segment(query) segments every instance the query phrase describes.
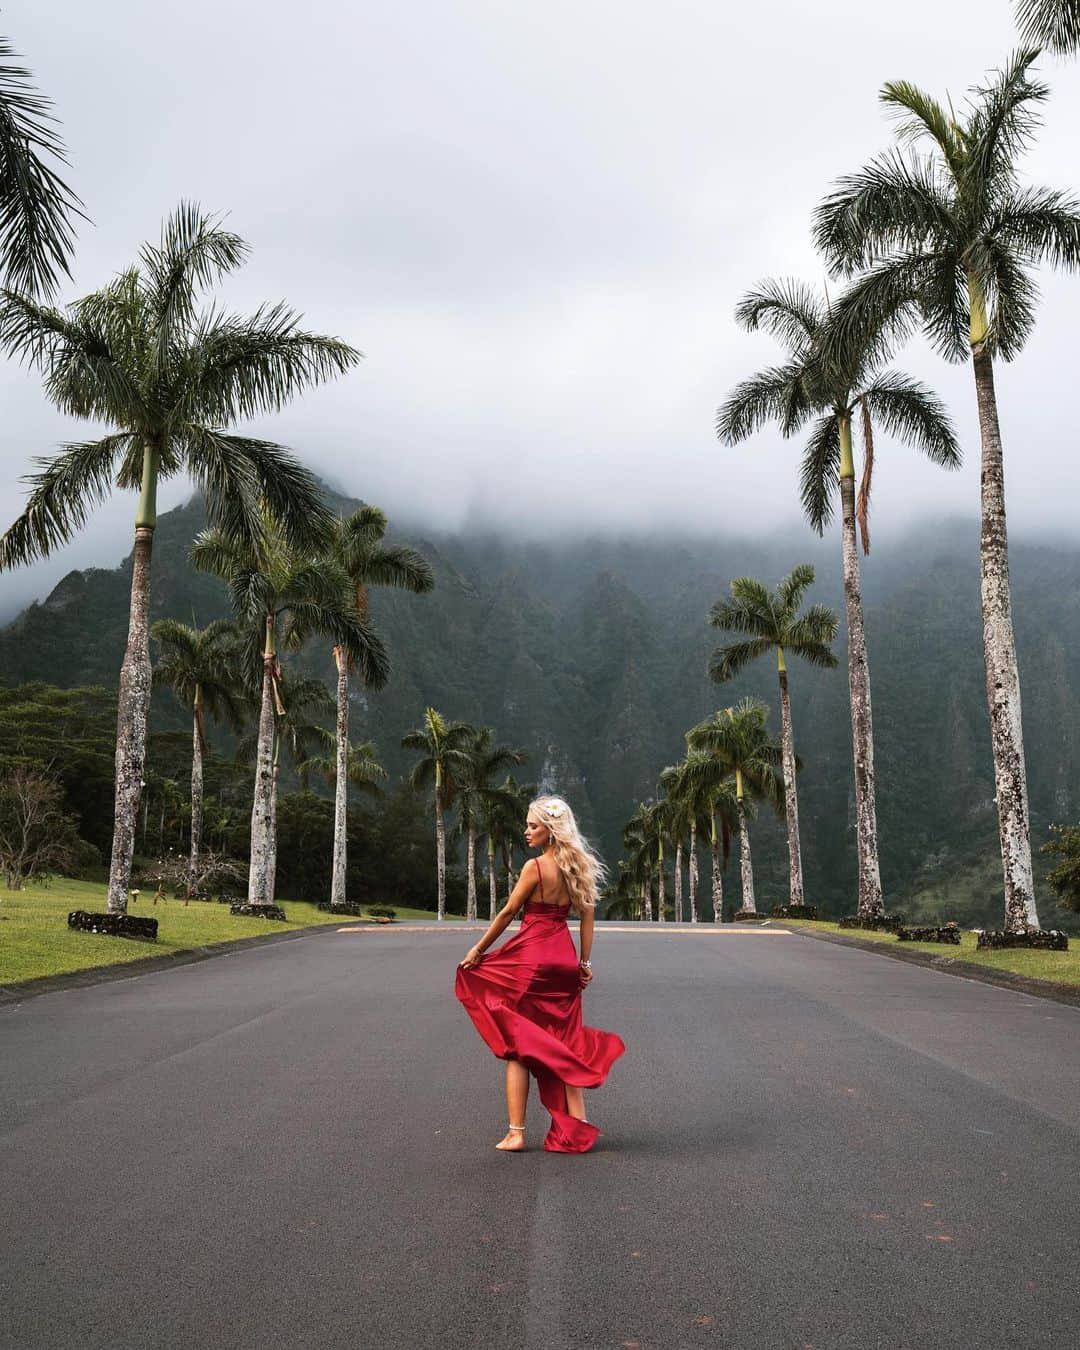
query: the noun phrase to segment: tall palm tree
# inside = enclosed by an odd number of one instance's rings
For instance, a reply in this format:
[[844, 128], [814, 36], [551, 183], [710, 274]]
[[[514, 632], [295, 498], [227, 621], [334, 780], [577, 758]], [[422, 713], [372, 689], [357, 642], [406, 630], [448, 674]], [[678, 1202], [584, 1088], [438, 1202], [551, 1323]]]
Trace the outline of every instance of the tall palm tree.
[[[411, 548], [383, 543], [388, 521], [383, 512], [367, 504], [346, 517], [335, 519], [327, 550], [330, 558], [347, 576], [354, 605], [365, 620], [369, 615], [369, 587], [388, 586], [405, 589], [415, 594], [428, 592], [434, 587], [434, 574], [426, 559]], [[334, 853], [332, 871], [331, 908], [346, 907], [347, 836], [349, 728], [349, 680], [352, 669], [346, 650], [336, 644], [333, 651], [337, 674], [336, 752]]]
[[702, 751], [716, 760], [720, 769], [734, 776], [736, 807], [739, 833], [742, 894], [741, 911], [756, 912], [749, 829], [749, 817], [753, 801], [764, 801], [782, 809], [783, 789], [780, 769], [783, 754], [781, 746], [770, 736], [767, 726], [767, 706], [759, 700], [747, 697], [733, 707], [720, 710], [687, 733], [687, 742], [691, 749]]
[[138, 489], [128, 639], [119, 679], [114, 830], [108, 904], [114, 913], [126, 909], [138, 803], [143, 773], [151, 678], [148, 632], [151, 557], [158, 483], [184, 473], [202, 488], [210, 520], [232, 538], [251, 541], [259, 534], [263, 504], [269, 504], [289, 542], [304, 546], [324, 533], [331, 519], [316, 479], [283, 447], [226, 430], [236, 420], [274, 412], [302, 391], [353, 367], [360, 355], [340, 340], [301, 331], [296, 316], [281, 304], [261, 308], [249, 319], [199, 307], [200, 292], [240, 265], [248, 250], [243, 241], [193, 205], [182, 205], [165, 223], [159, 245], [144, 245], [139, 261], [104, 287], [61, 311], [8, 291], [0, 294], [0, 345], [42, 368], [47, 395], [62, 412], [115, 428], [100, 439], [67, 446], [30, 477], [31, 490], [23, 513], [0, 539], [0, 570], [33, 562], [66, 543], [113, 488]]
[[966, 109], [958, 115], [906, 81], [885, 85], [880, 100], [899, 120], [901, 142], [929, 142], [928, 155], [897, 148], [842, 181], [817, 211], [816, 240], [835, 269], [847, 275], [866, 268], [836, 308], [836, 345], [870, 342], [876, 352], [920, 327], [946, 360], [972, 362], [981, 436], [981, 591], [987, 697], [990, 717], [1003, 871], [1006, 927], [1014, 931], [1038, 924], [1032, 873], [1027, 784], [1022, 734], [1021, 697], [1011, 611], [1003, 459], [994, 378], [994, 357], [1010, 362], [1021, 350], [1033, 327], [1037, 292], [1029, 270], [1041, 261], [1072, 269], [1080, 265], [1080, 201], [1061, 192], [1019, 184], [1018, 161], [1039, 126], [1038, 105], [1048, 96], [1047, 86], [1029, 76], [1036, 51], [1015, 53], [1005, 68], [976, 90]]
[[531, 785], [519, 786], [509, 774], [501, 784], [493, 788], [484, 796], [481, 806], [482, 837], [485, 843], [489, 897], [489, 918], [495, 918], [497, 903], [497, 877], [496, 856], [502, 857], [508, 896], [512, 888], [510, 853], [511, 841], [521, 836], [526, 821], [528, 805], [536, 793]]
[[[678, 766], [679, 793], [686, 796], [691, 806], [692, 856], [696, 853], [697, 834], [704, 830], [708, 836], [711, 868], [710, 885], [714, 922], [721, 923], [723, 912], [723, 874], [728, 864], [732, 831], [738, 828], [738, 815], [732, 777], [724, 763], [713, 754], [693, 749], [688, 746], [687, 755]], [[691, 902], [691, 922], [696, 921], [696, 876], [695, 887]]]
[[30, 70], [11, 63], [15, 55], [8, 39], [0, 36], [0, 285], [28, 295], [49, 297], [54, 293], [62, 276], [70, 276], [69, 259], [73, 241], [72, 216], [82, 216], [81, 202], [55, 171], [54, 164], [68, 164], [50, 100], [35, 91]]
[[655, 869], [656, 849], [653, 837], [653, 822], [648, 804], [640, 803], [631, 818], [624, 827], [622, 839], [624, 848], [628, 850], [628, 857], [624, 865], [631, 885], [636, 886], [639, 892], [642, 920], [652, 922], [652, 877]]
[[731, 581], [731, 598], [719, 600], [713, 607], [709, 620], [714, 628], [743, 635], [743, 640], [718, 648], [711, 657], [710, 676], [718, 682], [728, 682], [756, 658], [775, 652], [780, 694], [785, 805], [789, 858], [789, 904], [798, 905], [805, 903], [799, 829], [795, 755], [786, 656], [795, 655], [818, 667], [833, 668], [839, 663], [831, 645], [838, 631], [839, 619], [833, 610], [821, 605], [813, 605], [800, 615], [801, 600], [816, 576], [812, 565], [800, 564], [770, 593], [763, 584], [746, 576]]
[[299, 777], [302, 791], [308, 790], [311, 770], [309, 755], [312, 747], [325, 741], [327, 732], [315, 719], [328, 716], [333, 709], [333, 703], [326, 685], [320, 679], [291, 676], [283, 669], [278, 682], [278, 691], [283, 710], [275, 719], [272, 758], [271, 791], [268, 834], [269, 854], [266, 866], [267, 886], [265, 903], [272, 904], [276, 897], [277, 849], [277, 811], [279, 795], [282, 752], [286, 754]]
[[1017, 23], [1023, 40], [1032, 47], [1047, 48], [1060, 54], [1073, 54], [1080, 50], [1080, 0], [1016, 0]]
[[[466, 841], [467, 919], [477, 918], [476, 853], [479, 830], [485, 818], [485, 805], [502, 792], [491, 784], [495, 775], [513, 765], [520, 765], [527, 757], [524, 751], [493, 743], [493, 732], [488, 728], [477, 728], [467, 750], [468, 768], [460, 783], [458, 796], [461, 828]], [[492, 879], [489, 853], [489, 891]]]
[[246, 665], [254, 686], [258, 679], [259, 714], [252, 818], [248, 903], [259, 907], [272, 903], [276, 829], [276, 722], [288, 712], [282, 697], [279, 646], [295, 648], [314, 635], [329, 637], [348, 652], [372, 688], [386, 683], [388, 663], [381, 641], [349, 599], [347, 580], [341, 569], [314, 552], [293, 546], [276, 517], [265, 507], [260, 513], [258, 532], [253, 539], [236, 535], [220, 527], [200, 532], [188, 553], [194, 566], [228, 582], [237, 619], [247, 636]]
[[[783, 435], [791, 436], [813, 418], [801, 465], [803, 507], [819, 535], [832, 517], [834, 488], [838, 477], [842, 511], [842, 547], [857, 826], [859, 913], [869, 916], [883, 913], [877, 833], [871, 694], [856, 540], [856, 522], [860, 522], [864, 552], [869, 550], [868, 514], [874, 451], [872, 424], [876, 422], [892, 436], [913, 445], [939, 466], [957, 467], [961, 456], [943, 404], [926, 387], [902, 374], [883, 369], [886, 351], [872, 339], [833, 340], [827, 360], [822, 351], [830, 328], [828, 305], [801, 282], [766, 282], [743, 298], [736, 311], [737, 320], [749, 331], [764, 329], [788, 349], [785, 364], [765, 370], [738, 385], [718, 413], [717, 434], [727, 445], [740, 442], [770, 421], [778, 421]], [[863, 478], [856, 503], [852, 422], [861, 415], [864, 445]]]
[[203, 757], [206, 745], [206, 714], [216, 721], [226, 720], [234, 730], [239, 730], [244, 718], [244, 699], [236, 656], [237, 632], [230, 622], [218, 620], [201, 629], [170, 619], [156, 621], [149, 632], [158, 645], [162, 653], [153, 671], [153, 683], [170, 687], [180, 704], [192, 714], [193, 727], [192, 744], [190, 853], [188, 880], [188, 895], [194, 891], [202, 844], [203, 824]]
[[475, 736], [475, 729], [466, 722], [448, 722], [434, 707], [427, 707], [420, 727], [406, 734], [401, 743], [402, 748], [419, 752], [422, 756], [410, 775], [411, 786], [417, 790], [432, 789], [434, 803], [437, 857], [437, 916], [439, 921], [445, 920], [446, 888], [446, 854], [445, 811], [451, 807], [461, 784], [466, 780], [470, 771], [470, 748]]
[[684, 776], [684, 762], [666, 767], [661, 773], [658, 785], [666, 805], [670, 836], [675, 844], [674, 877], [674, 917], [677, 922], [683, 922], [683, 898], [682, 881], [684, 842], [689, 839], [688, 849], [691, 921], [696, 922], [697, 861], [696, 856], [696, 841], [699, 806]]

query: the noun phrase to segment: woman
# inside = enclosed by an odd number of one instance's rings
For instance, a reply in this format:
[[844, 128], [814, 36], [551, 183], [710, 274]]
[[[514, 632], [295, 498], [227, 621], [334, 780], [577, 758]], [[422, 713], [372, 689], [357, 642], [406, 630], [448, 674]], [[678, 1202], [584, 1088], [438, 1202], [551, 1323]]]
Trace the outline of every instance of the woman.
[[[553, 1119], [543, 1147], [550, 1152], [588, 1152], [600, 1132], [585, 1119], [583, 1088], [600, 1086], [625, 1047], [619, 1036], [582, 1025], [581, 991], [592, 981], [591, 953], [596, 893], [604, 868], [580, 834], [569, 806], [559, 797], [544, 796], [530, 804], [525, 830], [527, 847], [543, 849], [542, 855], [527, 862], [507, 903], [458, 967], [455, 992], [493, 1053], [506, 1060], [506, 1092], [510, 1127], [497, 1149], [521, 1152], [525, 1147], [524, 1128], [530, 1073], [537, 1078], [541, 1100]], [[523, 908], [520, 931], [494, 952], [484, 954]], [[571, 905], [580, 917], [580, 955], [575, 951], [566, 920]]]

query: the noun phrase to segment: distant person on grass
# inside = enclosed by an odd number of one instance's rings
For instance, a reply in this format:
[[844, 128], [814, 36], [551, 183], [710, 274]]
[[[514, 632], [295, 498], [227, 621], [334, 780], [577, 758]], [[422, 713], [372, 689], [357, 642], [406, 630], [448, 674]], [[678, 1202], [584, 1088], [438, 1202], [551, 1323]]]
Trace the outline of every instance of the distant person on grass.
[[[526, 866], [504, 907], [458, 966], [455, 991], [492, 1053], [505, 1060], [509, 1130], [497, 1148], [504, 1151], [525, 1150], [525, 1117], [531, 1074], [537, 1079], [541, 1100], [553, 1120], [543, 1145], [546, 1151], [577, 1153], [591, 1150], [600, 1131], [585, 1119], [583, 1089], [599, 1087], [626, 1046], [618, 1035], [582, 1025], [582, 990], [593, 980], [591, 961], [596, 895], [604, 868], [580, 834], [570, 807], [560, 797], [542, 796], [530, 804], [524, 834], [527, 847], [543, 851]], [[523, 912], [520, 930], [494, 953], [487, 951], [519, 912]], [[572, 906], [580, 917], [580, 954], [575, 949], [566, 920]]]

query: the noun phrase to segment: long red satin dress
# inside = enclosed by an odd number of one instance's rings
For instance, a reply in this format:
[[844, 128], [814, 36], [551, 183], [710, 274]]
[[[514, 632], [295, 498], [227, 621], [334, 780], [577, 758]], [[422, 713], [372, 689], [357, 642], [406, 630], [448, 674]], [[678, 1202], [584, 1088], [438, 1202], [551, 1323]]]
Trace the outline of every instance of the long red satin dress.
[[594, 1088], [603, 1084], [613, 1063], [626, 1050], [623, 1040], [615, 1034], [583, 1025], [578, 957], [567, 923], [568, 906], [544, 903], [539, 861], [535, 859], [542, 900], [525, 902], [520, 930], [471, 969], [458, 968], [454, 990], [486, 1044], [498, 1058], [521, 1061], [537, 1080], [541, 1100], [553, 1121], [543, 1144], [546, 1151], [581, 1153], [591, 1149], [600, 1133], [595, 1125], [572, 1117], [567, 1110], [565, 1085]]

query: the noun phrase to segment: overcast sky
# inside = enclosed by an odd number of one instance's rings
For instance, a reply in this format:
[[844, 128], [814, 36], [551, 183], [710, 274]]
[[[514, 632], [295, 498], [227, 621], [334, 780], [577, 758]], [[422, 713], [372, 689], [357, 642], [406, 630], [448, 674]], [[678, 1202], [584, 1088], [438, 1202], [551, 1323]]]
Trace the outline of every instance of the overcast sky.
[[[888, 145], [891, 131], [875, 100], [882, 81], [903, 76], [956, 99], [1015, 46], [1010, 0], [909, 0], [898, 6], [855, 0], [760, 0], [749, 6], [710, 0], [395, 0], [192, 0], [164, 9], [136, 0], [7, 0], [0, 21], [63, 119], [72, 165], [69, 177], [94, 223], [81, 229], [72, 296], [96, 287], [127, 263], [181, 197], [224, 211], [254, 253], [223, 294], [238, 309], [282, 297], [304, 311], [309, 327], [343, 336], [366, 353], [360, 370], [256, 428], [293, 447], [342, 487], [403, 517], [453, 526], [490, 519], [525, 532], [637, 530], [654, 525], [733, 533], [796, 522], [796, 446], [768, 433], [736, 451], [718, 446], [712, 430], [716, 405], [735, 382], [776, 357], [773, 342], [737, 330], [731, 312], [742, 291], [764, 276], [823, 277], [809, 241], [810, 212], [832, 180]], [[1072, 403], [1080, 280], [1045, 274], [1039, 328], [1024, 355], [999, 375], [1011, 519], [1019, 530], [1045, 525], [1075, 534], [1080, 468]], [[950, 400], [967, 454], [966, 468], [949, 476], [888, 443], [880, 445], [873, 516], [880, 535], [920, 515], [978, 511], [978, 443], [971, 375], [914, 344], [895, 363], [930, 381]], [[5, 522], [18, 512], [27, 461], [87, 432], [46, 407], [35, 376], [0, 364], [0, 494]], [[1029, 169], [1033, 181], [1079, 189], [1080, 65], [1046, 61], [1053, 94]], [[128, 548], [134, 501], [120, 499], [50, 565], [0, 579], [0, 610], [48, 587], [73, 565], [116, 562]], [[168, 506], [187, 494], [179, 483], [162, 494]]]

